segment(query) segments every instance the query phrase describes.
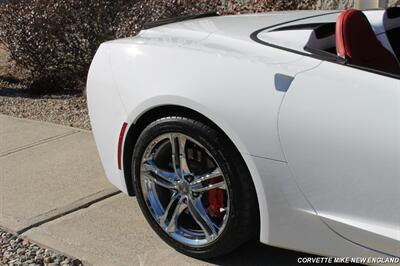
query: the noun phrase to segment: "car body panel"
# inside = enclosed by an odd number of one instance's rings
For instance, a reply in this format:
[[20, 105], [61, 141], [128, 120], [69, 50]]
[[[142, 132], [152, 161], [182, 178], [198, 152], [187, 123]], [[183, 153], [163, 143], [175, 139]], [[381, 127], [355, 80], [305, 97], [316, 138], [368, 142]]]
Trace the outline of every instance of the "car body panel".
[[[278, 53], [278, 57], [268, 55], [268, 49], [258, 44], [253, 44], [255, 51], [249, 51], [253, 47], [239, 43], [235, 47], [233, 43], [224, 50], [214, 46], [212, 42], [203, 41], [192, 46], [179, 47], [175, 48], [174, 44], [160, 42], [159, 46], [128, 44], [110, 44], [112, 71], [125, 106], [130, 111], [128, 122], [134, 122], [140, 114], [145, 112], [151, 108], [167, 103], [191, 108], [205, 115], [224, 130], [233, 140], [241, 152], [257, 156], [278, 160], [284, 160], [279, 141], [276, 122], [276, 116], [283, 98], [284, 92], [277, 90], [274, 85], [276, 70], [283, 75], [294, 76], [299, 72], [313, 68], [321, 62], [315, 59], [292, 54], [288, 52], [271, 49], [271, 52]], [[266, 56], [261, 55], [257, 50], [266, 52]], [[147, 73], [158, 73], [156, 78]], [[260, 127], [257, 132], [252, 131], [256, 127]]]
[[[297, 182], [316, 211], [335, 231], [358, 243], [362, 243], [367, 246], [396, 256], [400, 255], [400, 129], [399, 122], [400, 118], [400, 82], [396, 79], [341, 65], [325, 62], [315, 69], [298, 76], [287, 93], [280, 112], [279, 123], [280, 136], [286, 159], [295, 175]], [[312, 82], [313, 86], [306, 86]]]
[[360, 257], [382, 257], [382, 253], [377, 252], [350, 241], [348, 241], [332, 230], [322, 221], [310, 204], [299, 187], [293, 175], [288, 163], [275, 161], [262, 158], [243, 155], [252, 175], [260, 175], [261, 184], [265, 191], [265, 201], [267, 205], [263, 215], [269, 218], [261, 228], [260, 238], [261, 242], [271, 245], [299, 251], [328, 256], [347, 257], [352, 257], [356, 255]]
[[125, 181], [118, 170], [116, 153], [118, 144], [118, 138], [121, 127], [126, 118], [127, 114], [120, 97], [119, 92], [115, 87], [114, 77], [112, 75], [110, 67], [110, 61], [109, 50], [107, 46], [101, 46], [98, 51], [92, 63], [88, 76], [87, 88], [88, 106], [91, 123], [92, 128], [102, 164], [105, 170], [106, 175], [111, 183], [123, 191], [127, 192]]

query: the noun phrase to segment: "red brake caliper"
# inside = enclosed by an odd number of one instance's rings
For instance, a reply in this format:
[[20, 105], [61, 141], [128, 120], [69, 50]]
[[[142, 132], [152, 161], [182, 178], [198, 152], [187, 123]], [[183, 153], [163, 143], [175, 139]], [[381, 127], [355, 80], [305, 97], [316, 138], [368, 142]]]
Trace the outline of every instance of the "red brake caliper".
[[[209, 203], [210, 201], [209, 211], [212, 215], [217, 217], [220, 218], [224, 215], [223, 214], [220, 210], [224, 208], [224, 191], [218, 188], [216, 188], [209, 191]], [[214, 179], [212, 183], [220, 182], [220, 177], [219, 179], [218, 177]]]

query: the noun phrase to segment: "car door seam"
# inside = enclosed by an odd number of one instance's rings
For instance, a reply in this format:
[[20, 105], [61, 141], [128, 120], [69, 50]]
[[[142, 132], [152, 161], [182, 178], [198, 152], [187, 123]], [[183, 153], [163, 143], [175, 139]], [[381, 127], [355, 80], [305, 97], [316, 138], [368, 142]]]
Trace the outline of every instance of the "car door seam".
[[[299, 185], [297, 181], [296, 176], [293, 170], [290, 165], [289, 161], [287, 159], [285, 152], [283, 148], [281, 137], [279, 124], [282, 106], [284, 101], [286, 97], [287, 91], [283, 96], [278, 110], [277, 123], [277, 128], [278, 138], [279, 144], [281, 148], [282, 154], [285, 160], [292, 179], [294, 183], [310, 206], [316, 215], [319, 217], [319, 215], [316, 209], [313, 205], [309, 200], [304, 192]], [[301, 71], [296, 74], [295, 73], [293, 83], [295, 79], [299, 74], [313, 70], [317, 68], [321, 65], [323, 61], [320, 61], [317, 65], [309, 69]]]

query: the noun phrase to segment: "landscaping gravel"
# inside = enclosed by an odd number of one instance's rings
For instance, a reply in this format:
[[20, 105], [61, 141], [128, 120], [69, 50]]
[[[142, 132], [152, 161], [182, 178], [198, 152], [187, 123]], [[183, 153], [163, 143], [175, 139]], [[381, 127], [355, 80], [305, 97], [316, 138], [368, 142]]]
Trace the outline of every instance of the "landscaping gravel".
[[56, 252], [39, 246], [24, 239], [17, 237], [17, 236], [5, 231], [0, 228], [0, 265], [19, 266], [78, 266], [83, 264], [80, 260], [76, 259], [69, 258]]
[[60, 124], [73, 127], [90, 130], [90, 124], [87, 107], [86, 97], [79, 94], [69, 93], [63, 92], [59, 94], [53, 92], [53, 95], [37, 95], [37, 96], [27, 93], [25, 89], [20, 88], [16, 85], [3, 83], [0, 80], [0, 114], [8, 115], [20, 118], [24, 118], [43, 121]]

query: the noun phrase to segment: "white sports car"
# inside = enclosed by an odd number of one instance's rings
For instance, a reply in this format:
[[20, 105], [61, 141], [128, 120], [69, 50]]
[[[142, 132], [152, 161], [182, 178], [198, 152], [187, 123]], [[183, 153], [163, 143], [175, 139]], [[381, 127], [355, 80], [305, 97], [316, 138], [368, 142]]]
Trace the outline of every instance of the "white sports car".
[[196, 258], [208, 258], [224, 255], [256, 236], [264, 244], [329, 256], [399, 258], [400, 251], [400, 7], [386, 10], [299, 11], [233, 16], [202, 16], [160, 21], [149, 25], [136, 37], [108, 42], [101, 45], [90, 68], [87, 87], [90, 116], [95, 138], [103, 165], [110, 182], [129, 195], [135, 195], [148, 222], [162, 239], [179, 251]]

